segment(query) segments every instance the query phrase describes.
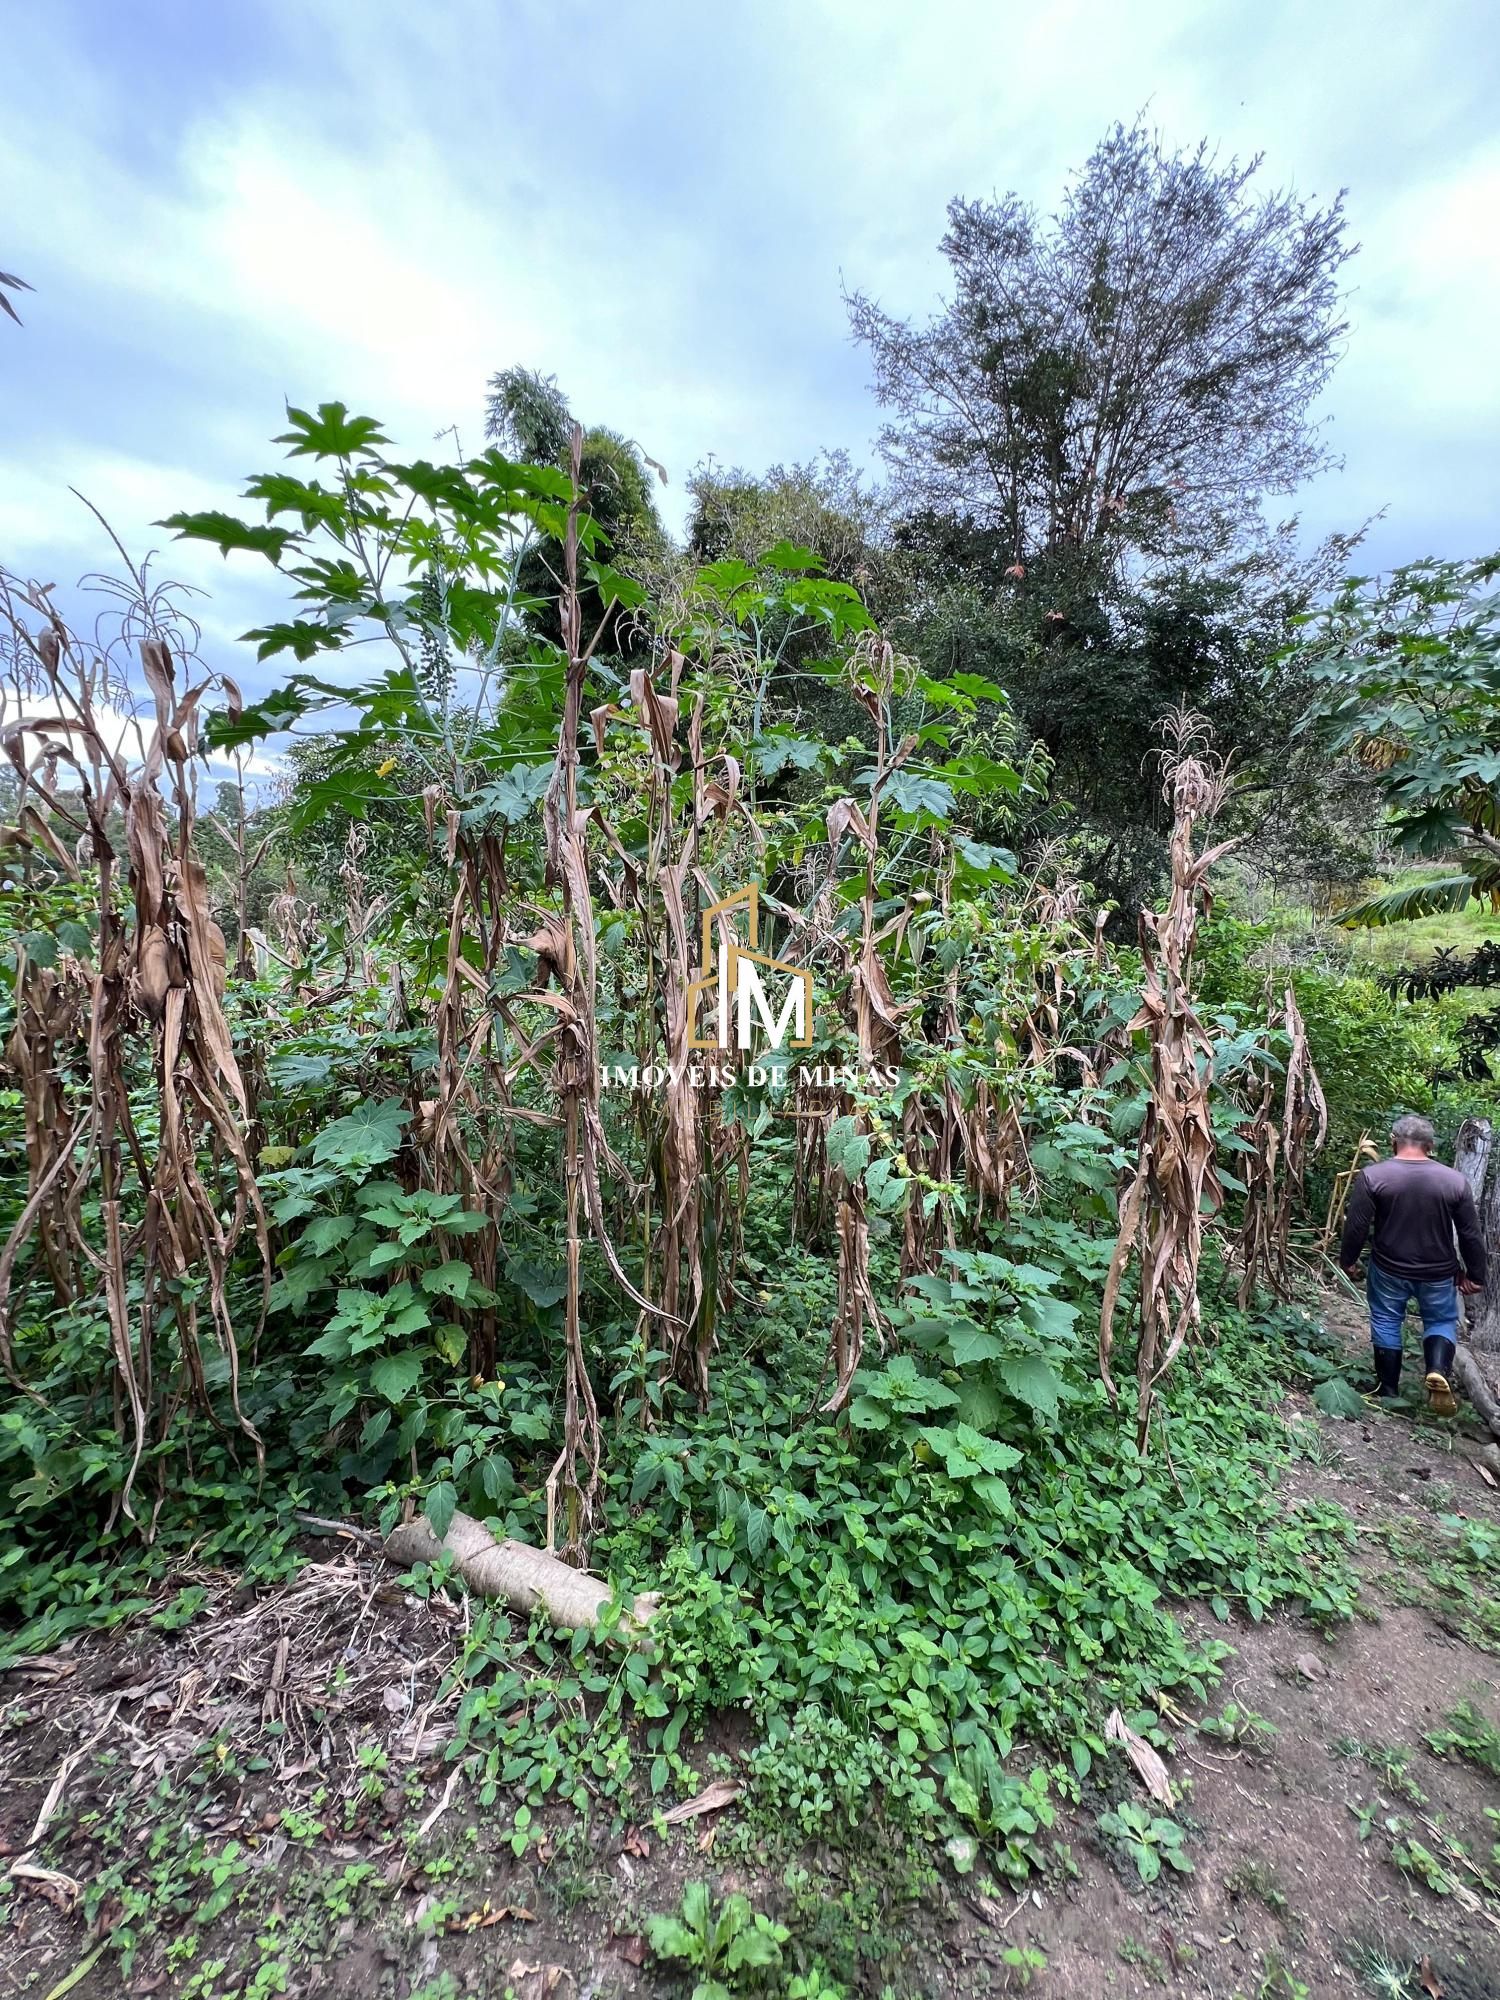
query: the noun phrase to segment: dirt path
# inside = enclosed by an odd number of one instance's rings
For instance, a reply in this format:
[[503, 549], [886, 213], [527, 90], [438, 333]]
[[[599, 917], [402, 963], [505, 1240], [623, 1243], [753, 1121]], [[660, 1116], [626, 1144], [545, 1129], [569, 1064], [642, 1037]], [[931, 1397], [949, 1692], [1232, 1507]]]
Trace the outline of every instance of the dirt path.
[[[1231, 1996], [1420, 1995], [1422, 1961], [1448, 2000], [1500, 2000], [1500, 1906], [1479, 1895], [1479, 1909], [1461, 1909], [1394, 1865], [1389, 1819], [1409, 1822], [1396, 1832], [1439, 1851], [1433, 1824], [1460, 1838], [1483, 1866], [1500, 1834], [1484, 1807], [1500, 1807], [1500, 1783], [1453, 1754], [1437, 1757], [1424, 1742], [1462, 1698], [1500, 1721], [1500, 1657], [1460, 1635], [1458, 1605], [1444, 1600], [1442, 1515], [1459, 1511], [1500, 1522], [1495, 1501], [1463, 1457], [1398, 1416], [1342, 1425], [1319, 1420], [1309, 1401], [1302, 1413], [1321, 1424], [1337, 1463], [1296, 1479], [1289, 1504], [1332, 1498], [1350, 1510], [1361, 1530], [1360, 1566], [1367, 1582], [1362, 1617], [1328, 1642], [1286, 1618], [1235, 1626], [1222, 1702], [1266, 1721], [1276, 1734], [1234, 1747], [1177, 1727], [1173, 1774], [1190, 1779], [1180, 1817], [1190, 1824], [1194, 1875], [1159, 1895], [1129, 1889], [1095, 1854], [1082, 1882], [1011, 1924], [1048, 1954], [1044, 1993], [1086, 1996], [1176, 1993], [1225, 2000]], [[1381, 1963], [1419, 1976], [1381, 1987]], [[1205, 1630], [1211, 1622], [1192, 1609], [1183, 1615]], [[1418, 1588], [1429, 1605], [1400, 1604]]]
[[[1310, 1455], [1285, 1492], [1289, 1507], [1338, 1502], [1356, 1522], [1363, 1615], [1329, 1640], [1286, 1618], [1228, 1628], [1236, 1652], [1207, 1716], [1227, 1717], [1227, 1735], [1206, 1735], [1168, 1708], [1164, 1744], [1193, 1870], [1144, 1888], [1095, 1831], [1098, 1804], [1054, 1829], [1077, 1869], [994, 1895], [877, 1842], [868, 1853], [778, 1855], [725, 1812], [659, 1834], [563, 1820], [515, 1857], [449, 1779], [450, 1709], [438, 1697], [458, 1613], [411, 1599], [351, 1556], [322, 1560], [275, 1597], [242, 1605], [225, 1579], [192, 1579], [212, 1613], [183, 1627], [94, 1638], [0, 1684], [0, 1840], [21, 1853], [66, 1755], [98, 1739], [64, 1774], [57, 1875], [10, 1882], [0, 1909], [0, 2000], [43, 2000], [81, 1964], [73, 2000], [125, 1993], [202, 2000], [229, 1993], [432, 2000], [616, 2000], [689, 1991], [648, 1959], [644, 1915], [672, 1910], [693, 1878], [776, 1914], [854, 1992], [912, 2000], [1032, 1990], [1045, 1997], [1195, 1995], [1195, 2000], [1500, 1999], [1500, 1899], [1483, 1886], [1500, 1878], [1500, 1779], [1455, 1748], [1440, 1756], [1427, 1742], [1462, 1700], [1500, 1727], [1500, 1506], [1454, 1433], [1413, 1412], [1338, 1423], [1291, 1398]], [[1184, 1622], [1224, 1637], [1206, 1609], [1186, 1606]], [[115, 1947], [134, 1929], [140, 1948], [126, 1967]], [[91, 1964], [103, 1925], [115, 1936]]]

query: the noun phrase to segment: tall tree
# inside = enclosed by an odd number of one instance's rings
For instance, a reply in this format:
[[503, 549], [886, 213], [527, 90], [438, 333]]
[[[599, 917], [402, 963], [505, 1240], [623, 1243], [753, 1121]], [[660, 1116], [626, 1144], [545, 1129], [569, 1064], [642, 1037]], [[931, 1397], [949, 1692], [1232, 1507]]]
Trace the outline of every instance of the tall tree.
[[883, 528], [883, 504], [845, 451], [837, 449], [805, 463], [771, 466], [762, 476], [705, 462], [694, 469], [686, 483], [693, 502], [685, 531], [689, 554], [700, 562], [715, 562], [727, 556], [756, 564], [769, 548], [784, 542], [813, 551], [828, 576], [869, 590]]
[[1261, 158], [1221, 164], [1204, 143], [1186, 155], [1169, 151], [1140, 123], [1115, 127], [1070, 184], [1058, 213], [1044, 220], [1018, 196], [950, 203], [943, 247], [954, 285], [944, 309], [925, 327], [894, 319], [862, 292], [847, 299], [854, 333], [871, 350], [877, 398], [892, 413], [880, 441], [908, 507], [963, 518], [994, 537], [1009, 566], [1042, 554], [1099, 545], [1151, 555], [1213, 555], [1254, 538], [1260, 495], [1287, 494], [1330, 461], [1309, 411], [1336, 360], [1343, 331], [1336, 274], [1348, 256], [1341, 196], [1322, 208], [1284, 192], [1252, 193]]
[[[605, 537], [610, 563], [631, 568], [663, 551], [667, 540], [653, 500], [652, 472], [665, 483], [665, 471], [632, 440], [602, 425], [584, 428], [580, 468], [583, 504]], [[486, 407], [486, 438], [516, 462], [568, 468], [574, 415], [555, 378], [514, 366], [491, 376]], [[561, 544], [544, 540], [520, 568], [521, 589], [536, 602], [532, 622], [552, 643], [560, 643]], [[586, 586], [581, 601], [590, 632], [605, 613], [604, 601], [592, 586]], [[603, 646], [610, 651], [625, 640], [614, 619]]]

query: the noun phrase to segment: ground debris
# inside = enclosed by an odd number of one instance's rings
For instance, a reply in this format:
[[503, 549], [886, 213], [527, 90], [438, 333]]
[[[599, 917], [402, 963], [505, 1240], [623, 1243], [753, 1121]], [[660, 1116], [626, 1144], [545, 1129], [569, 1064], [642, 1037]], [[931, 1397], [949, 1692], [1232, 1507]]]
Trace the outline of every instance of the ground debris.
[[740, 1796], [742, 1788], [738, 1782], [731, 1780], [716, 1780], [690, 1800], [683, 1802], [663, 1813], [662, 1817], [665, 1824], [677, 1824], [708, 1813], [720, 1811]]
[[565, 1966], [540, 1962], [532, 1964], [518, 1958], [509, 1965], [507, 1977], [515, 1992], [515, 2000], [564, 2000], [564, 1996], [576, 1990], [576, 1979]]
[[1166, 1767], [1161, 1757], [1144, 1738], [1126, 1724], [1119, 1710], [1113, 1709], [1106, 1722], [1105, 1739], [1120, 1743], [1151, 1798], [1170, 1810], [1174, 1804], [1174, 1796]]

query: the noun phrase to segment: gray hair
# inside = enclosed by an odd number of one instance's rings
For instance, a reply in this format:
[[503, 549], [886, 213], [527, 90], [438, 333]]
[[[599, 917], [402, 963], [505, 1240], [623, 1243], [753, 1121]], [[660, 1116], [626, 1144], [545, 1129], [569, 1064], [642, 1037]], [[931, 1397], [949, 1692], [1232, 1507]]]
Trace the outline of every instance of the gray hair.
[[1431, 1153], [1435, 1142], [1434, 1128], [1430, 1120], [1417, 1114], [1404, 1114], [1395, 1121], [1391, 1129], [1391, 1140], [1395, 1146], [1417, 1147]]

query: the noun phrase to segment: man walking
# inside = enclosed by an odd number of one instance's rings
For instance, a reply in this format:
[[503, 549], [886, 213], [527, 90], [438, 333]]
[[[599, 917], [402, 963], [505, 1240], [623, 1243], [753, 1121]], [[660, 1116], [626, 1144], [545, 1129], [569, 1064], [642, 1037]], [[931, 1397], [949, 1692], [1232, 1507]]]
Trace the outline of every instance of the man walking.
[[1377, 1393], [1381, 1398], [1397, 1396], [1402, 1363], [1402, 1327], [1408, 1304], [1415, 1301], [1421, 1319], [1428, 1404], [1435, 1414], [1452, 1417], [1458, 1407], [1450, 1383], [1460, 1318], [1459, 1295], [1481, 1292], [1486, 1278], [1486, 1257], [1473, 1195], [1463, 1175], [1431, 1157], [1435, 1131], [1428, 1119], [1406, 1114], [1391, 1129], [1393, 1156], [1365, 1167], [1356, 1177], [1347, 1207], [1339, 1261], [1348, 1277], [1359, 1278], [1359, 1262], [1373, 1223], [1373, 1246], [1367, 1282]]

